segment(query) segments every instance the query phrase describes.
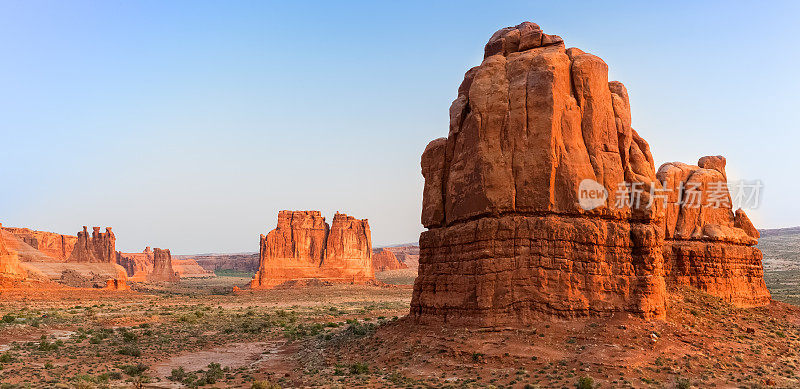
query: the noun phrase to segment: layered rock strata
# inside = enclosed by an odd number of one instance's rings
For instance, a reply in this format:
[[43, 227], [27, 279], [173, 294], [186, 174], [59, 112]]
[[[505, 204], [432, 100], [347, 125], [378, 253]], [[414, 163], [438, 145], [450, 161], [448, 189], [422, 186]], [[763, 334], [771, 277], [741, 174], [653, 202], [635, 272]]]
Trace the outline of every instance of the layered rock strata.
[[420, 236], [420, 263], [411, 306], [411, 316], [421, 321], [442, 321], [475, 325], [497, 325], [529, 323], [544, 315], [568, 317], [626, 312], [646, 318], [660, 318], [665, 316], [665, 288], [657, 213], [646, 207], [610, 207], [606, 201], [588, 210], [580, 205], [579, 184], [590, 179], [598, 190], [613, 194], [620, 183], [629, 182], [646, 189], [655, 185], [655, 168], [646, 142], [632, 129], [627, 91], [620, 82], [608, 82], [608, 67], [600, 58], [573, 48], [566, 49], [560, 37], [544, 34], [536, 24], [526, 23], [497, 31], [486, 45], [483, 63], [467, 72], [450, 109], [450, 129], [448, 137], [432, 141], [423, 153], [421, 165], [425, 181], [421, 222], [429, 229]]
[[658, 168], [657, 177], [662, 182], [666, 200], [663, 226], [665, 239], [663, 244], [665, 274], [668, 284], [692, 286], [740, 307], [762, 306], [769, 303], [770, 295], [763, 278], [762, 252], [755, 246], [760, 235], [742, 209], [733, 212], [733, 203], [727, 186], [726, 161], [723, 156], [707, 156], [700, 159], [697, 165], [689, 165], [678, 162], [667, 163]]
[[[0, 276], [8, 278], [26, 278], [27, 272], [22, 267], [18, 255], [6, 247], [5, 240], [1, 231], [0, 233]], [[2, 224], [0, 224], [0, 231], [2, 230]]]
[[336, 212], [332, 225], [328, 225], [319, 211], [279, 211], [277, 228], [260, 237], [259, 269], [251, 283], [251, 288], [258, 289], [271, 288], [287, 281], [317, 279], [335, 282], [361, 283], [373, 280], [371, 236], [367, 219], [358, 219]]
[[419, 322], [443, 322], [482, 326], [529, 324], [541, 317], [607, 316], [619, 311], [649, 319], [666, 316], [666, 282], [696, 286], [740, 306], [763, 305], [770, 300], [762, 279], [760, 253], [752, 247], [757, 236], [743, 211], [704, 208], [688, 210], [664, 192], [680, 181], [698, 182], [702, 192], [713, 179], [726, 179], [724, 157], [703, 157], [696, 168], [676, 163], [662, 168], [657, 176], [647, 142], [632, 128], [628, 92], [622, 83], [608, 80], [608, 66], [599, 58], [575, 48], [566, 49], [561, 37], [545, 34], [538, 26], [528, 22], [496, 32], [487, 43], [482, 64], [467, 71], [450, 110], [449, 136], [431, 141], [421, 157], [421, 170], [425, 180], [421, 220], [427, 230], [421, 234], [419, 268], [411, 304], [411, 317]]
[[6, 227], [5, 230], [12, 233], [28, 245], [56, 260], [61, 261], [65, 261], [71, 253], [77, 241], [77, 236], [64, 235], [50, 232], [32, 230], [27, 228], [12, 228]]
[[173, 256], [172, 267], [179, 278], [199, 278], [214, 277], [216, 276], [214, 272], [203, 268], [192, 258], [182, 259], [178, 259]]

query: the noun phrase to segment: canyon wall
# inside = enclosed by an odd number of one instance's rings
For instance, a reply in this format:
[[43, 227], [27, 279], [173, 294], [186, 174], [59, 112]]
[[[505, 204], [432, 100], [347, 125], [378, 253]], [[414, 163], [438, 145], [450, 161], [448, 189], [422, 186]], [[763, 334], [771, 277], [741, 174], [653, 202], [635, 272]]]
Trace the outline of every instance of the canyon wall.
[[[524, 325], [544, 317], [608, 316], [620, 311], [647, 319], [666, 317], [666, 282], [705, 285], [704, 290], [745, 306], [765, 304], [760, 255], [751, 246], [754, 241], [729, 228], [738, 223], [740, 231], [753, 230], [742, 216], [736, 221], [730, 210], [701, 212], [676, 210], [673, 203], [653, 194], [662, 189], [647, 142], [632, 128], [629, 98], [623, 83], [608, 80], [608, 67], [599, 57], [566, 46], [560, 37], [543, 33], [537, 25], [527, 22], [497, 31], [485, 46], [483, 63], [467, 71], [450, 108], [449, 136], [431, 141], [420, 158], [424, 183], [421, 222], [428, 229], [420, 235], [419, 275], [415, 282], [410, 314], [419, 323], [450, 323], [479, 326]], [[706, 158], [700, 165], [724, 175], [724, 159]], [[735, 296], [734, 285], [747, 286]], [[696, 173], [696, 181], [707, 172]]]
[[192, 259], [200, 266], [207, 271], [214, 272], [218, 270], [224, 271], [245, 272], [255, 273], [259, 268], [259, 253], [243, 253], [241, 254], [214, 254], [173, 256], [173, 258], [184, 259]]
[[37, 250], [58, 261], [65, 261], [71, 253], [77, 241], [77, 236], [64, 235], [50, 232], [32, 230], [27, 228], [12, 228], [6, 227], [5, 230], [12, 233], [28, 245]]
[[296, 280], [318, 279], [339, 282], [360, 283], [374, 279], [371, 255], [371, 235], [367, 219], [360, 220], [337, 212], [330, 227], [319, 211], [286, 211], [279, 211], [277, 227], [260, 238], [259, 268], [251, 284], [252, 289], [271, 288], [287, 281]]
[[[18, 255], [7, 247], [3, 234], [0, 232], [0, 272], [0, 276], [12, 278], [25, 278], [27, 273], [22, 267]], [[2, 230], [2, 224], [0, 224], [0, 231]]]

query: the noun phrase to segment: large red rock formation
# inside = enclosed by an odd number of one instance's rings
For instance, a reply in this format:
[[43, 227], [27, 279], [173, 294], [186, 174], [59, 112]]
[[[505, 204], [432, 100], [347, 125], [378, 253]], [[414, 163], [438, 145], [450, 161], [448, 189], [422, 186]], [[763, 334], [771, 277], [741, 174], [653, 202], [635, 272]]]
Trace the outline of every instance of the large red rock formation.
[[420, 266], [414, 289], [411, 313], [418, 320], [487, 325], [530, 323], [542, 314], [566, 317], [611, 314], [620, 310], [651, 319], [665, 316], [665, 288], [656, 213], [643, 208], [615, 208], [604, 204], [588, 211], [579, 206], [578, 185], [588, 178], [610, 194], [625, 180], [648, 188], [655, 183], [655, 170], [647, 143], [631, 128], [628, 94], [621, 82], [608, 82], [608, 67], [599, 57], [574, 49], [566, 49], [560, 37], [544, 34], [536, 24], [526, 23], [496, 32], [486, 46], [483, 63], [467, 72], [451, 107], [449, 136], [432, 141], [423, 154], [421, 164], [425, 181], [421, 222], [429, 229], [420, 235]]
[[[445, 322], [473, 325], [525, 325], [544, 315], [567, 317], [625, 312], [645, 318], [664, 318], [667, 279], [700, 286], [741, 305], [764, 304], [763, 281], [760, 277], [760, 256], [751, 247], [754, 237], [743, 232], [754, 230], [742, 212], [737, 219], [729, 210], [682, 210], [655, 193], [661, 189], [647, 142], [632, 129], [629, 98], [623, 83], [608, 80], [608, 66], [599, 58], [575, 48], [566, 49], [560, 37], [544, 34], [538, 26], [528, 22], [496, 32], [487, 43], [482, 64], [468, 71], [451, 106], [449, 137], [433, 140], [422, 154], [421, 167], [425, 179], [421, 221], [428, 230], [420, 235], [420, 265], [411, 305], [411, 317], [420, 322]], [[664, 171], [669, 182], [687, 179], [705, 184], [712, 178], [725, 178], [723, 158], [704, 157], [697, 168], [674, 165]], [[736, 296], [732, 286], [746, 284], [745, 291]], [[668, 266], [666, 278], [662, 250], [667, 250]]]
[[[12, 278], [23, 278], [26, 276], [26, 272], [22, 267], [18, 256], [9, 249], [6, 246], [5, 240], [2, 233], [0, 233], [0, 276]], [[2, 231], [2, 224], [0, 224], [0, 231]]]
[[173, 268], [171, 255], [169, 249], [163, 249], [155, 248], [153, 251], [153, 271], [147, 276], [147, 280], [151, 282], [178, 282], [179, 277]]
[[71, 253], [77, 241], [77, 236], [64, 235], [50, 232], [31, 230], [27, 228], [20, 228], [6, 227], [5, 230], [12, 233], [28, 245], [37, 250], [51, 257], [56, 260], [65, 261]]
[[386, 248], [382, 248], [373, 250], [372, 261], [373, 265], [373, 269], [375, 272], [404, 269], [409, 267], [404, 263], [399, 261], [394, 252]]
[[759, 234], [743, 210], [732, 211], [732, 199], [727, 188], [726, 161], [723, 156], [708, 156], [700, 159], [697, 166], [675, 162], [663, 164], [656, 175], [663, 184], [667, 199], [663, 224], [665, 240], [663, 248], [665, 261], [664, 266], [668, 284], [690, 285], [741, 307], [761, 306], [769, 303], [770, 295], [763, 278], [762, 253], [755, 247]]
[[317, 279], [339, 282], [359, 283], [374, 279], [371, 254], [371, 236], [367, 219], [360, 220], [337, 212], [334, 217], [333, 224], [329, 227], [319, 211], [279, 211], [277, 228], [260, 238], [259, 269], [250, 285], [253, 289], [270, 288], [290, 280]]
[[135, 282], [142, 282], [147, 280], [147, 276], [153, 271], [153, 261], [154, 263], [153, 253], [150, 247], [148, 246], [140, 253], [127, 253], [117, 252], [117, 263], [125, 269], [129, 280]]
[[111, 227], [107, 227], [105, 233], [100, 232], [100, 227], [94, 227], [91, 236], [88, 234], [86, 225], [82, 231], [78, 233], [76, 243], [70, 255], [66, 261], [70, 262], [95, 263], [116, 263], [115, 236], [111, 230]]

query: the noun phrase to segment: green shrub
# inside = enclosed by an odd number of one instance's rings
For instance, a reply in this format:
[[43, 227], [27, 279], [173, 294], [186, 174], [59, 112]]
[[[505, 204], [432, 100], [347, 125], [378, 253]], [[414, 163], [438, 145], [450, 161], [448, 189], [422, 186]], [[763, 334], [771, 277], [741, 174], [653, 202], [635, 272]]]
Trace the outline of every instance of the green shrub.
[[350, 374], [354, 375], [367, 374], [369, 371], [369, 366], [365, 363], [355, 363], [350, 366]]
[[208, 370], [205, 372], [204, 377], [205, 383], [210, 384], [214, 384], [218, 380], [224, 378], [224, 372], [219, 363], [210, 363], [208, 366]]
[[254, 381], [251, 385], [251, 389], [281, 389], [281, 386], [277, 384], [274, 384], [268, 381]]
[[172, 381], [179, 381], [177, 382], [183, 381], [186, 377], [186, 373], [184, 368], [182, 367], [178, 367], [180, 368], [172, 369], [171, 374], [168, 378]]
[[11, 363], [17, 361], [17, 357], [16, 359], [11, 353], [7, 352], [0, 355], [0, 363]]
[[122, 333], [123, 340], [126, 342], [134, 342], [136, 341], [138, 337], [135, 333], [129, 332], [128, 333], [127, 331]]
[[594, 381], [591, 377], [585, 376], [584, 377], [580, 377], [576, 385], [577, 389], [593, 389], [594, 387]]
[[137, 347], [132, 345], [121, 347], [118, 351], [119, 354], [129, 356], [136, 357], [140, 357], [142, 353], [141, 354], [141, 350]]
[[133, 377], [142, 375], [145, 371], [149, 369], [149, 366], [145, 365], [141, 363], [134, 365], [124, 365], [119, 368], [128, 375]]

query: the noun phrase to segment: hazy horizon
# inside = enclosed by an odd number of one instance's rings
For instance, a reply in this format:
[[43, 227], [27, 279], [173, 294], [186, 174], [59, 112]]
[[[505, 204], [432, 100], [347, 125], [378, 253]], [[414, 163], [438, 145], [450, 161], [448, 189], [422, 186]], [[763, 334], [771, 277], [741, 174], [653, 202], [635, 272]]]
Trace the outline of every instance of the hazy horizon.
[[527, 21], [538, 23], [546, 33], [560, 35], [568, 45], [600, 56], [610, 67], [610, 79], [624, 82], [630, 94], [634, 129], [649, 143], [657, 166], [673, 160], [693, 164], [703, 155], [726, 155], [729, 179], [760, 179], [765, 184], [760, 208], [747, 211], [758, 229], [800, 226], [800, 209], [793, 200], [800, 187], [791, 172], [800, 163], [798, 123], [790, 115], [799, 102], [800, 78], [784, 76], [798, 59], [798, 4], [787, 1], [767, 4], [673, 2], [665, 5], [621, 2], [556, 4], [504, 1], [502, 8], [487, 2], [375, 4], [371, 3], [161, 2], [0, 2], [0, 45], [7, 60], [0, 63], [0, 128], [2, 179], [7, 188], [0, 196], [1, 224], [74, 235], [84, 226], [113, 226], [119, 251], [136, 252], [147, 246], [169, 248], [175, 254], [257, 252], [259, 236], [275, 227], [279, 209], [320, 210], [329, 223], [336, 211], [369, 220], [374, 247], [416, 241], [419, 235], [422, 182], [418, 160], [428, 141], [448, 135], [448, 109], [466, 70], [481, 63], [484, 45], [495, 30]]

